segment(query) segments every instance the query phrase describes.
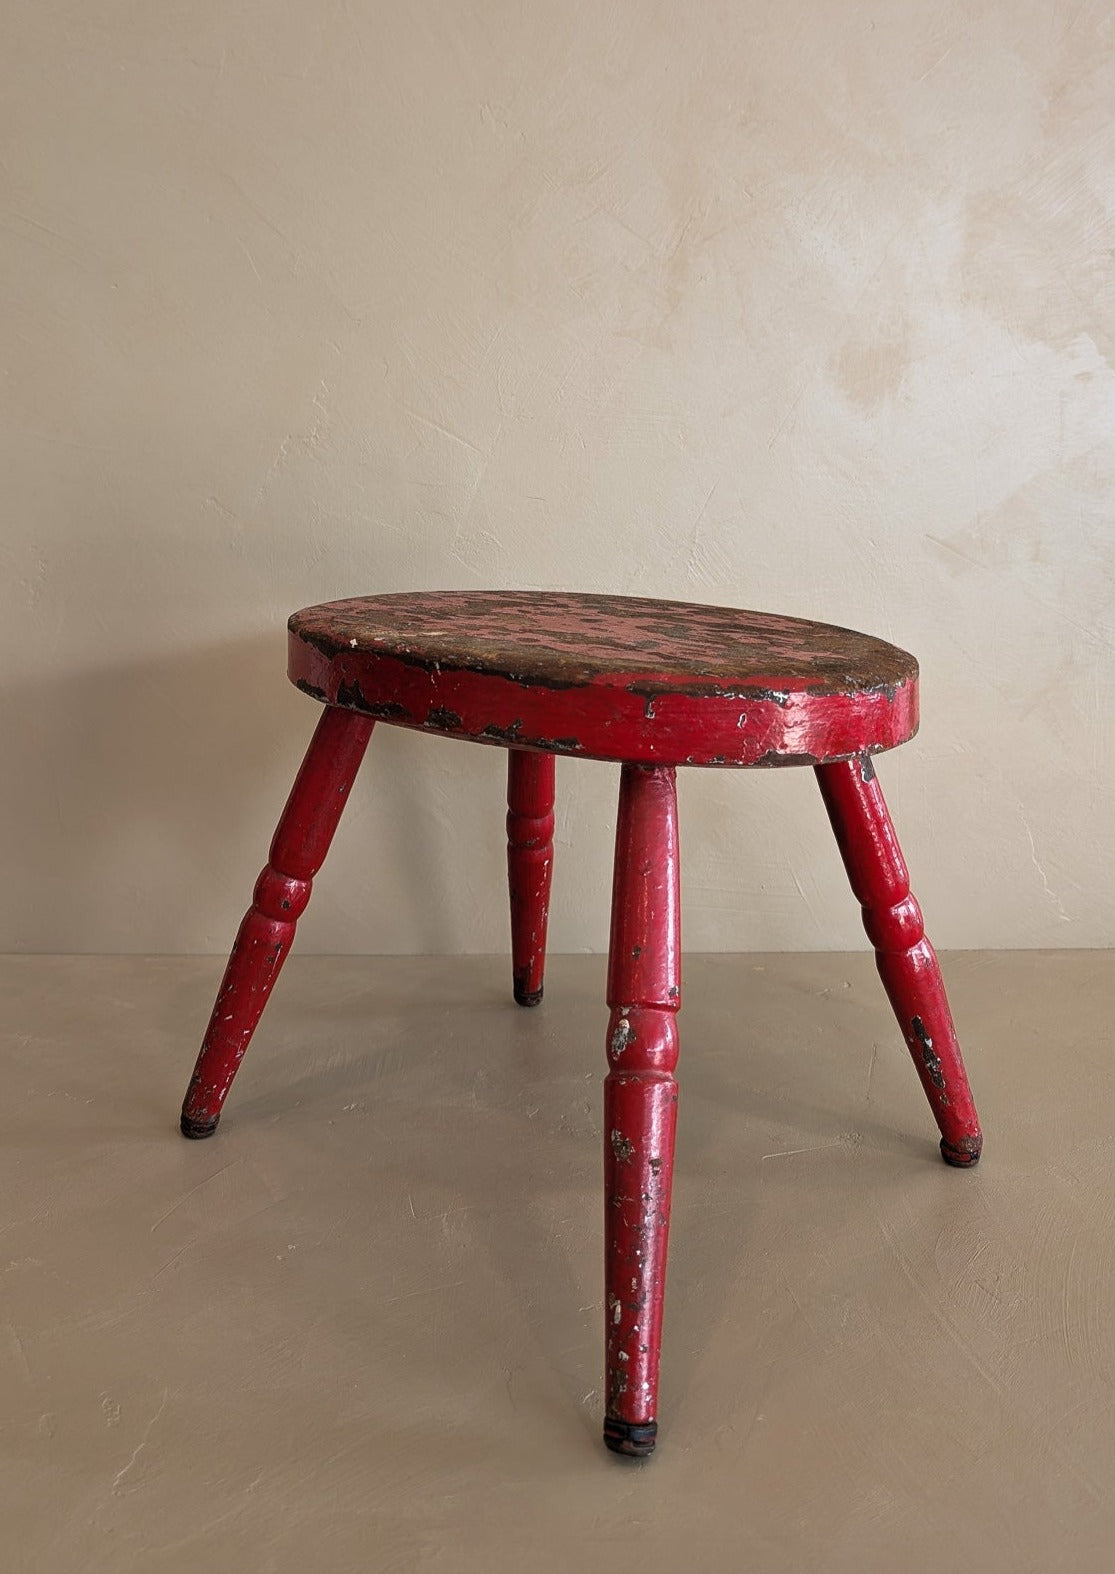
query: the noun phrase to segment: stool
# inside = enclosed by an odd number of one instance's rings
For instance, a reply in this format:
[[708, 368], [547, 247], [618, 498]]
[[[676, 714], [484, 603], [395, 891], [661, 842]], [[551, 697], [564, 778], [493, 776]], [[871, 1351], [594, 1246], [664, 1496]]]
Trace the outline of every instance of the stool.
[[882, 980], [940, 1131], [943, 1158], [966, 1168], [979, 1160], [982, 1138], [936, 955], [928, 940], [871, 757], [912, 737], [918, 725], [918, 668], [913, 656], [879, 640], [838, 627], [728, 608], [602, 595], [489, 592], [398, 594], [346, 600], [304, 609], [289, 620], [289, 678], [325, 707], [287, 803], [231, 954], [183, 1107], [180, 1128], [188, 1138], [212, 1136], [235, 1075], [294, 936], [376, 721], [508, 750], [508, 846], [514, 998], [523, 1007], [541, 1002], [553, 850], [555, 755], [613, 761], [621, 764], [611, 917], [604, 1101], [605, 1217], [606, 1445], [620, 1454], [646, 1456], [655, 1448], [660, 1340], [676, 1122], [681, 939], [675, 768], [813, 765]]

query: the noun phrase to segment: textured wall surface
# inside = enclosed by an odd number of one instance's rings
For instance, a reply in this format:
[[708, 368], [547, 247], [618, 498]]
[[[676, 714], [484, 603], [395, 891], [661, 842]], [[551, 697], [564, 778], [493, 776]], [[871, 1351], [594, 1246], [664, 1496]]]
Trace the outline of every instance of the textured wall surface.
[[[970, 0], [940, 3], [418, 0], [193, 0], [157, 6], [9, 0], [0, 65], [0, 591], [3, 634], [2, 949], [222, 951], [230, 939], [315, 714], [283, 678], [285, 614], [306, 602], [387, 589], [497, 586], [584, 588], [750, 605], [862, 627], [916, 651], [923, 665], [922, 735], [880, 766], [935, 940], [951, 947], [1115, 944], [1112, 690], [1115, 672], [1115, 23], [1106, 0]], [[381, 729], [300, 936], [305, 950], [488, 951], [505, 945], [501, 754]], [[828, 948], [863, 942], [809, 771], [683, 777], [684, 939], [690, 949]], [[562, 761], [552, 945], [593, 949], [605, 944], [616, 771]]]

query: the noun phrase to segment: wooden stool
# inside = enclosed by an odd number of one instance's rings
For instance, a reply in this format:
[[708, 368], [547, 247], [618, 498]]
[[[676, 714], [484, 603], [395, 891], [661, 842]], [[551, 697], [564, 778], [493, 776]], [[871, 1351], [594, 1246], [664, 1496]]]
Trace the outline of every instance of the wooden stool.
[[604, 1085], [607, 1394], [604, 1439], [613, 1451], [642, 1457], [655, 1448], [659, 1354], [676, 1120], [680, 942], [676, 767], [812, 765], [886, 989], [940, 1131], [944, 1160], [968, 1168], [980, 1158], [981, 1134], [935, 952], [928, 939], [870, 756], [910, 739], [918, 724], [916, 660], [890, 644], [843, 628], [727, 608], [597, 595], [494, 592], [384, 595], [309, 607], [289, 619], [289, 677], [324, 707], [235, 942], [181, 1114], [186, 1137], [209, 1137], [287, 952], [377, 720], [508, 749], [508, 839], [514, 996], [525, 1007], [541, 1002], [552, 856], [555, 755], [616, 761], [621, 765], [608, 976], [607, 1078]]

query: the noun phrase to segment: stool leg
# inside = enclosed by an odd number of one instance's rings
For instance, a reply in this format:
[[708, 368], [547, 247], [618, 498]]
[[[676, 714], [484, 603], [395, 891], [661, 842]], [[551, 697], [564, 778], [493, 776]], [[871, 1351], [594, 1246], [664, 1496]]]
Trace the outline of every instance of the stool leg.
[[555, 766], [554, 755], [511, 748], [508, 752], [507, 822], [508, 856], [514, 999], [524, 1007], [536, 1006], [542, 999], [553, 853]]
[[982, 1136], [936, 954], [924, 932], [921, 911], [911, 892], [907, 869], [870, 757], [864, 756], [854, 760], [816, 767], [817, 778], [854, 893], [862, 905], [865, 930], [876, 951], [878, 969], [942, 1135], [941, 1153], [948, 1164], [968, 1168], [979, 1161]]
[[181, 1130], [186, 1137], [203, 1139], [215, 1131], [221, 1109], [294, 937], [297, 920], [308, 903], [313, 878], [323, 862], [375, 724], [370, 717], [329, 706], [321, 716], [274, 835], [267, 864], [256, 882], [252, 906], [241, 922], [182, 1109]]
[[604, 1087], [606, 1415], [603, 1440], [612, 1451], [635, 1456], [649, 1455], [655, 1447], [658, 1374], [676, 1122], [677, 1088], [673, 1075], [678, 1056], [677, 1012], [680, 1004], [680, 901], [675, 769], [625, 764], [622, 769], [616, 838], [607, 998], [610, 1009], [607, 1050], [610, 1068]]

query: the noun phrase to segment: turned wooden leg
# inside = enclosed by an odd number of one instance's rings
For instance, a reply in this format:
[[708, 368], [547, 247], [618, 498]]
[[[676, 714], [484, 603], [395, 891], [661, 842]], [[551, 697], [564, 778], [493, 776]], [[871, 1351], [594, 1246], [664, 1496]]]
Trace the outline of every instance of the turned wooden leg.
[[216, 1129], [221, 1109], [294, 937], [297, 920], [308, 903], [313, 878], [324, 860], [375, 724], [372, 719], [358, 713], [328, 706], [322, 714], [271, 843], [269, 861], [256, 882], [252, 904], [239, 929], [183, 1105], [180, 1130], [189, 1138], [206, 1138]]
[[853, 891], [862, 905], [865, 930], [876, 951], [878, 969], [942, 1135], [941, 1152], [947, 1163], [960, 1167], [974, 1166], [981, 1154], [982, 1137], [936, 954], [924, 933], [921, 911], [910, 890], [907, 868], [870, 757], [864, 756], [851, 761], [818, 766], [815, 771]]
[[507, 828], [514, 999], [522, 1006], [538, 1005], [542, 998], [553, 853], [555, 761], [551, 754], [514, 749], [508, 750]]
[[607, 995], [610, 1012], [607, 1047], [610, 1068], [604, 1089], [606, 1410], [604, 1441], [611, 1450], [633, 1456], [647, 1456], [655, 1447], [658, 1375], [678, 1092], [673, 1075], [678, 1056], [677, 1012], [680, 1004], [680, 901], [675, 769], [626, 764], [622, 768], [616, 840]]

